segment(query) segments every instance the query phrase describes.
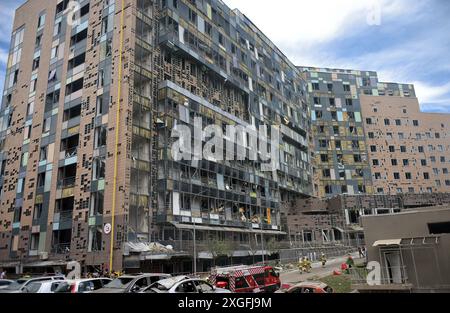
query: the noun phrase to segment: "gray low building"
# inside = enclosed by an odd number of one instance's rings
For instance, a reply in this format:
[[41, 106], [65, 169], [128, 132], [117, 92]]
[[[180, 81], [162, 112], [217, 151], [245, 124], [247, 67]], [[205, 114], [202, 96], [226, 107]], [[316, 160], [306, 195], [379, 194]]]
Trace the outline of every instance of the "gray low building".
[[367, 279], [368, 272], [357, 270], [353, 271], [354, 287], [361, 292], [374, 292], [378, 291], [385, 292], [450, 292], [450, 205], [407, 210], [396, 214], [365, 216], [361, 218], [367, 246], [367, 258], [369, 262], [378, 262], [381, 267], [381, 276], [368, 275], [378, 282], [373, 286]]

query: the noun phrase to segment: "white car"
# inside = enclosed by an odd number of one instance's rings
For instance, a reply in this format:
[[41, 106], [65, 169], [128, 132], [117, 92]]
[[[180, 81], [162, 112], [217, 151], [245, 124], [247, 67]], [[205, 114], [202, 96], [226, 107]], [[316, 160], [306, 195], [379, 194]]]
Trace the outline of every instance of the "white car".
[[57, 288], [65, 281], [61, 280], [59, 281], [50, 281], [32, 282], [27, 285], [23, 290], [22, 292], [25, 293], [54, 293]]
[[67, 280], [60, 284], [58, 288], [55, 291], [55, 293], [88, 293], [102, 288], [106, 285], [112, 281], [112, 279], [106, 278], [93, 278], [89, 279]]
[[232, 293], [228, 290], [215, 287], [206, 281], [201, 279], [195, 278], [190, 278], [186, 276], [179, 276], [158, 281], [142, 291], [142, 293]]
[[31, 284], [32, 283], [50, 282], [53, 281], [61, 281], [65, 280], [65, 276], [44, 276], [46, 277], [26, 278], [21, 278], [16, 280], [5, 288], [4, 289], [0, 289], [0, 293], [21, 293], [25, 292], [25, 288]]
[[0, 279], [0, 289], [4, 289], [6, 288], [14, 282], [15, 281], [4, 279]]

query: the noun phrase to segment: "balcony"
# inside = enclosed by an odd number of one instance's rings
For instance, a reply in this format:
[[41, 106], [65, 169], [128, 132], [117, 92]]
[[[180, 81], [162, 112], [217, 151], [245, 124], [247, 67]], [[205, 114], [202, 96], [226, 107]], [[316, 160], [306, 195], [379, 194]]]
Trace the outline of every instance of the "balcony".
[[52, 243], [51, 252], [57, 254], [65, 254], [70, 253], [71, 242], [72, 234], [72, 230], [70, 229], [66, 229], [62, 230], [53, 230], [52, 237]]
[[56, 244], [52, 246], [51, 252], [55, 254], [66, 254], [70, 253], [70, 251], [71, 243], [59, 243], [61, 244]]
[[59, 166], [58, 173], [58, 188], [61, 189], [71, 188], [75, 186], [77, 173], [77, 165], [75, 164], [70, 164], [72, 165], [68, 165], [60, 167]]
[[78, 147], [73, 147], [75, 148], [71, 148], [65, 151], [63, 151], [64, 155], [65, 159], [70, 158], [77, 156]]
[[64, 198], [56, 200], [55, 211], [53, 219], [53, 229], [58, 230], [71, 229], [72, 223], [74, 204], [74, 197], [67, 197], [69, 198]]
[[75, 187], [76, 181], [76, 177], [70, 177], [68, 178], [60, 179], [58, 182], [58, 189], [64, 189], [71, 188]]
[[69, 148], [60, 152], [59, 159], [59, 166], [68, 166], [76, 164], [78, 160], [77, 157], [78, 151], [78, 147], [72, 147], [74, 148]]
[[[243, 71], [240, 68], [239, 61], [236, 59], [232, 60], [233, 68], [232, 74], [227, 74], [227, 70], [225, 67], [226, 62], [225, 59], [221, 59], [221, 63], [217, 60], [213, 58], [213, 51], [216, 56], [220, 55], [218, 52], [220, 48], [214, 45], [211, 47], [206, 43], [199, 41], [197, 45], [193, 44], [188, 40], [182, 39], [179, 32], [174, 30], [166, 30], [161, 33], [159, 37], [159, 44], [163, 45], [175, 52], [180, 52], [201, 63], [208, 68], [212, 70], [212, 72], [223, 79], [227, 79], [227, 81], [246, 93], [250, 92], [247, 87], [249, 82], [236, 73]], [[183, 32], [188, 34], [188, 29]]]
[[60, 223], [64, 222], [68, 222], [72, 220], [73, 212], [71, 211], [63, 211], [57, 214], [59, 214], [59, 221]]

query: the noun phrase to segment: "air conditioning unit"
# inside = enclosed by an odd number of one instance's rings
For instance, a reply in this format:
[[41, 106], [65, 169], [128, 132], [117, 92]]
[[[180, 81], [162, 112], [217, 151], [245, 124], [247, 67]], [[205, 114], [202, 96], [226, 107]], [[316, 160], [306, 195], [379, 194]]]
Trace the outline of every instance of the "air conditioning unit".
[[49, 256], [48, 257], [48, 252], [40, 252], [39, 255], [39, 259], [42, 260], [48, 260]]

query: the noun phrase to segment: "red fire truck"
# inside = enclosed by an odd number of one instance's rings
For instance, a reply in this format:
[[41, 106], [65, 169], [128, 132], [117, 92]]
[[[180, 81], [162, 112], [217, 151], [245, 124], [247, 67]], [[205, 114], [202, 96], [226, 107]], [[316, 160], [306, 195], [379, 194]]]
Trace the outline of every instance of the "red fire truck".
[[240, 265], [240, 266], [213, 268], [209, 279], [216, 287], [227, 289], [234, 293], [268, 293], [275, 292], [280, 289], [281, 285], [279, 274], [270, 266], [251, 266]]

